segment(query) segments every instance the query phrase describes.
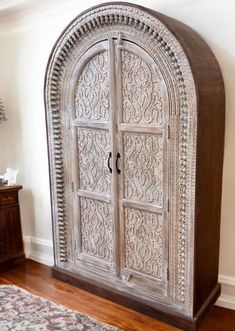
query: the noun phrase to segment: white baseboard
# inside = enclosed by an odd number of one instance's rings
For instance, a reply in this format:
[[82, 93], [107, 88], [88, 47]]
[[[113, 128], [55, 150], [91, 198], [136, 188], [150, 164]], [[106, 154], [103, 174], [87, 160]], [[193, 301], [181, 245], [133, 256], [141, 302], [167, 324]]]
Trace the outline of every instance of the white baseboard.
[[221, 295], [218, 300], [217, 299], [216, 305], [224, 308], [235, 310], [235, 296], [226, 295], [222, 293], [221, 294]]
[[53, 245], [52, 241], [39, 238], [30, 236], [24, 236], [24, 245], [26, 258], [28, 258], [34, 260], [43, 264], [51, 266], [54, 265], [53, 246]]
[[[39, 238], [30, 236], [24, 236], [24, 244], [26, 257], [33, 260], [50, 266], [54, 265], [53, 246], [52, 241]], [[222, 286], [222, 290], [221, 295], [217, 301], [215, 305], [226, 308], [235, 310], [235, 277], [232, 277], [224, 275], [219, 275], [219, 282]]]
[[230, 286], [235, 288], [235, 277], [228, 276], [224, 275], [219, 275], [219, 283], [224, 284], [222, 285]]
[[217, 301], [215, 305], [229, 309], [235, 310], [235, 277], [228, 276], [224, 275], [219, 275], [219, 283], [220, 283], [222, 288], [221, 291], [221, 295]]

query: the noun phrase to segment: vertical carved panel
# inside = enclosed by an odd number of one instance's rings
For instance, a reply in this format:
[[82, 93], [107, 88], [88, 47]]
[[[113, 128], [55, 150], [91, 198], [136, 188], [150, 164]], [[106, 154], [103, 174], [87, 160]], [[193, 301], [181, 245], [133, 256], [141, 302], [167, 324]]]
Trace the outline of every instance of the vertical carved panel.
[[163, 198], [163, 163], [162, 137], [153, 135], [125, 133], [124, 136], [124, 198], [161, 205]]
[[112, 259], [112, 229], [111, 208], [110, 204], [96, 200], [85, 198], [81, 198], [80, 206], [81, 210], [81, 227], [82, 249], [82, 253], [102, 259], [111, 263]]
[[162, 267], [163, 243], [162, 216], [154, 213], [129, 208], [125, 208], [124, 215], [125, 213], [125, 263], [128, 268], [157, 278], [162, 279], [163, 265]]
[[80, 119], [99, 120], [105, 121], [109, 119], [109, 91], [108, 68], [108, 57], [107, 52], [103, 52], [93, 57], [87, 64], [86, 64], [81, 73], [79, 78], [77, 87], [76, 92], [75, 102], [76, 106], [76, 117]]
[[78, 129], [78, 146], [79, 166], [80, 188], [86, 190], [108, 193], [110, 192], [110, 175], [107, 167], [107, 163], [108, 155], [110, 150], [109, 133], [105, 131], [101, 130], [87, 129]]
[[126, 123], [151, 124], [162, 125], [163, 117], [162, 100], [159, 88], [159, 80], [154, 71], [139, 57], [128, 51], [122, 51], [122, 79], [123, 91], [123, 121]]

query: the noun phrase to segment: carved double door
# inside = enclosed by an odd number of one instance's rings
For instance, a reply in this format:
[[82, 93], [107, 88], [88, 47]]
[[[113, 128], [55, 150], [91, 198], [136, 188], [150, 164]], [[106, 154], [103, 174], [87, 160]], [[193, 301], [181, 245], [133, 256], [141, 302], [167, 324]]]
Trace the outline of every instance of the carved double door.
[[70, 238], [72, 242], [71, 260], [78, 272], [88, 277], [93, 276], [110, 282], [119, 287], [153, 293], [167, 293], [168, 247], [168, 126], [168, 99], [166, 86], [159, 67], [154, 59], [140, 47], [120, 34], [116, 37], [100, 41], [84, 52], [78, 61], [71, 77], [71, 84], [70, 125], [68, 144], [71, 148], [72, 160], [69, 170], [72, 182], [71, 211], [73, 215], [73, 225], [70, 229]]

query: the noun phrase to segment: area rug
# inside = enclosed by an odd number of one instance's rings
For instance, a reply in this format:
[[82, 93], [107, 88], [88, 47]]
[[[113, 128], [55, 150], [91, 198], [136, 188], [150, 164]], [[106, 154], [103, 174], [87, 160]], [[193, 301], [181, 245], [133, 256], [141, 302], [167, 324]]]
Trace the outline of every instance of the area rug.
[[58, 305], [50, 301], [34, 295], [18, 287], [11, 285], [0, 285], [0, 331], [10, 331], [14, 330], [21, 331], [47, 331], [45, 330], [55, 331], [59, 330], [68, 331], [120, 331], [120, 329], [104, 324], [78, 312], [70, 310], [60, 305]]

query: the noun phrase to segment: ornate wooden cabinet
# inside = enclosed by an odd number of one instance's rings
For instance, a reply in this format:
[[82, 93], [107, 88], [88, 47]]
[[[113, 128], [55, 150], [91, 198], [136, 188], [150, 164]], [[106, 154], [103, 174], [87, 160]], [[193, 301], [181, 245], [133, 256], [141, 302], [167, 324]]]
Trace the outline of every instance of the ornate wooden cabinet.
[[18, 199], [18, 193], [23, 187], [19, 185], [15, 185], [13, 186], [1, 186], [0, 189], [0, 272], [4, 272], [8, 268], [13, 266], [23, 261], [25, 257], [24, 252], [22, 236], [20, 214]]
[[183, 24], [163, 15], [138, 6], [122, 3], [107, 3], [91, 9], [81, 14], [67, 27], [58, 40], [50, 56], [45, 81], [45, 102], [47, 115], [55, 257], [55, 265], [53, 272], [55, 276], [128, 306], [187, 329], [195, 330], [208, 306], [216, 300], [220, 292], [220, 287], [217, 282], [218, 274], [219, 229], [224, 131], [224, 95], [223, 82], [217, 61], [205, 42], [193, 31]]

